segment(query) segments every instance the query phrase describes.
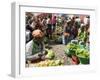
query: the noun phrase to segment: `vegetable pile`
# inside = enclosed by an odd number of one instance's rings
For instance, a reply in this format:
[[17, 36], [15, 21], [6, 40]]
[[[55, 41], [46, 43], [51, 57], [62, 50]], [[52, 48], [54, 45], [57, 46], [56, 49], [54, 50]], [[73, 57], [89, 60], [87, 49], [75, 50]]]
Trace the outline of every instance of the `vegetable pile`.
[[64, 49], [66, 56], [67, 54], [67, 56], [72, 58], [73, 55], [77, 57], [79, 60], [81, 65], [82, 64], [89, 64], [89, 60], [90, 56], [89, 51], [86, 47], [84, 43], [82, 44], [80, 44], [80, 42], [76, 40], [74, 41], [73, 39], [73, 41], [67, 44], [65, 50]]
[[48, 54], [44, 57], [48, 59], [53, 59], [55, 57], [55, 53], [51, 50], [47, 49], [46, 48], [47, 53]]
[[[54, 66], [59, 66], [64, 65], [64, 60], [60, 59], [56, 59], [55, 54], [55, 52], [53, 50], [49, 49], [45, 49], [45, 52], [42, 54], [38, 53], [40, 54], [35, 54], [31, 60], [29, 60], [31, 63], [32, 65], [34, 62], [34, 66], [37, 67], [41, 67]], [[40, 61], [39, 62], [39, 60], [40, 60]]]
[[36, 62], [35, 67], [41, 67], [54, 66], [62, 66], [63, 65], [63, 61], [61, 60], [47, 60], [43, 61], [39, 62], [41, 63], [37, 63]]

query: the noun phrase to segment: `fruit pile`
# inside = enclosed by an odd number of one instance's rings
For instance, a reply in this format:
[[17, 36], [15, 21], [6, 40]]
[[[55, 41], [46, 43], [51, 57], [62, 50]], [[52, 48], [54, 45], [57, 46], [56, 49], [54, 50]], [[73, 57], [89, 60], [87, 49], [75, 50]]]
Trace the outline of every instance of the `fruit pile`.
[[62, 61], [64, 60], [44, 60], [46, 61], [42, 61], [40, 62], [35, 64], [34, 66], [37, 67], [41, 67], [54, 66], [62, 66], [64, 62]]

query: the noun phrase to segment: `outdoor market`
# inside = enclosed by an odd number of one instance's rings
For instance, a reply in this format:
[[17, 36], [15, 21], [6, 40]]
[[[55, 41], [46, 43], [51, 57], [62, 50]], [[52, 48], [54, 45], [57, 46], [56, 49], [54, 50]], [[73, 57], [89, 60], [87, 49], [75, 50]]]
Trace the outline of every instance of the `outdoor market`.
[[25, 44], [26, 44], [25, 49], [25, 66], [28, 67], [42, 67], [55, 66], [80, 65], [85, 65], [90, 64], [90, 47], [89, 49], [90, 43], [89, 39], [90, 35], [90, 17], [89, 15], [81, 14], [72, 14], [54, 13], [42, 13], [26, 12], [25, 15], [26, 22], [25, 23], [25, 29], [26, 27], [25, 36], [26, 41]]

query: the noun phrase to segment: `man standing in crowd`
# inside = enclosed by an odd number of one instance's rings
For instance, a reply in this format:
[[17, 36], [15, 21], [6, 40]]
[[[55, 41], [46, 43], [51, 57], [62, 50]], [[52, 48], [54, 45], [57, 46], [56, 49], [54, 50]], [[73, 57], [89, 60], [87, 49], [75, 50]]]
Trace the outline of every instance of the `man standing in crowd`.
[[52, 28], [53, 32], [55, 32], [56, 26], [56, 21], [57, 23], [56, 18], [56, 16], [53, 16], [52, 20], [52, 24], [53, 30]]

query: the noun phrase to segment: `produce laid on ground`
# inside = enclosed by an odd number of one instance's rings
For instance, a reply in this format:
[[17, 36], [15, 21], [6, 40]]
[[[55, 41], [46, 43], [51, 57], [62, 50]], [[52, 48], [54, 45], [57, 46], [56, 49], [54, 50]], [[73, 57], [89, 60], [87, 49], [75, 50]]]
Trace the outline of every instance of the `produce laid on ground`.
[[45, 66], [43, 67], [52, 66], [62, 66], [63, 64], [63, 60], [44, 60], [46, 61], [42, 61], [40, 62], [35, 64], [34, 66], [37, 67], [42, 67]]
[[45, 55], [46, 53], [45, 57], [45, 61], [41, 61], [41, 62], [35, 64], [36, 67], [49, 66], [59, 66], [63, 65], [64, 61], [59, 59], [57, 59], [56, 60], [54, 51], [46, 49]]
[[32, 56], [28, 58], [27, 59], [27, 64], [34, 64], [35, 67], [39, 67], [48, 66], [59, 66], [64, 65], [64, 61], [60, 59], [57, 59], [55, 56], [55, 52], [53, 50], [49, 49], [45, 49], [44, 53], [39, 53], [35, 54]]

